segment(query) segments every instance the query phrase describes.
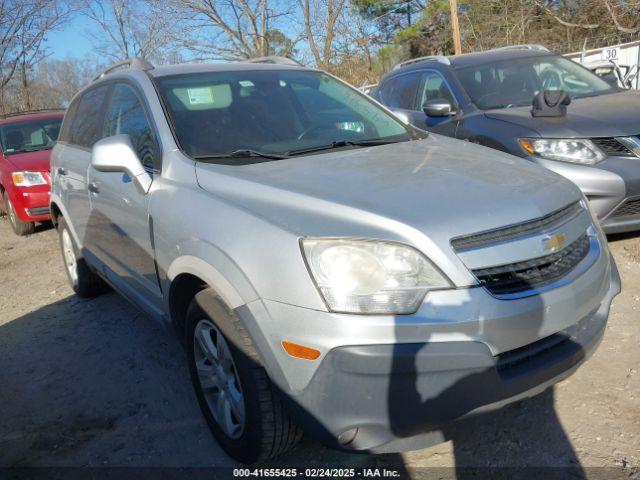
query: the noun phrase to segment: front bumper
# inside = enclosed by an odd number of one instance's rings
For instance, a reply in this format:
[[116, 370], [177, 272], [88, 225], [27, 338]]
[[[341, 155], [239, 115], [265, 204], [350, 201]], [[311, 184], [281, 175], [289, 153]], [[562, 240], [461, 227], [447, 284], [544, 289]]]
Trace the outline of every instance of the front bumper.
[[12, 203], [14, 207], [18, 218], [24, 222], [41, 222], [50, 220], [50, 211], [49, 207], [50, 199], [50, 185], [42, 185], [42, 186], [23, 188], [14, 188], [12, 192]]
[[[608, 251], [604, 249], [595, 264], [572, 283], [536, 296], [515, 300], [497, 300], [481, 288], [430, 293], [425, 304], [415, 315], [398, 317], [341, 315], [308, 310], [262, 300], [238, 309], [258, 346], [271, 377], [290, 403], [290, 408], [305, 431], [334, 447], [379, 452], [410, 450], [442, 441], [442, 428], [458, 418], [495, 408], [536, 394], [571, 374], [594, 351], [602, 337], [612, 299], [621, 291], [619, 275]], [[323, 354], [317, 362], [288, 357], [279, 344], [284, 339], [319, 348]]]
[[533, 161], [567, 178], [576, 184], [589, 199], [591, 207], [596, 213], [603, 229], [607, 233], [621, 233], [640, 229], [640, 200], [637, 205], [637, 213], [631, 209], [621, 209], [622, 206], [635, 199], [640, 199], [640, 159], [632, 157], [615, 157], [611, 156], [594, 166], [587, 166], [562, 162], [540, 159], [529, 157]]

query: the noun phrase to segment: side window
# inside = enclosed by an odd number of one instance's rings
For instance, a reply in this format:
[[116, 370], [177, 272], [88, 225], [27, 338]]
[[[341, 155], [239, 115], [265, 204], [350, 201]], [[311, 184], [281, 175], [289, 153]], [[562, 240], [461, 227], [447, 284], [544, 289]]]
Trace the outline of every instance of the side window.
[[103, 110], [103, 106], [109, 87], [108, 85], [103, 85], [88, 91], [81, 97], [75, 109], [66, 140], [72, 144], [87, 148], [91, 148], [95, 142], [102, 137], [102, 131], [103, 119], [102, 114]]
[[415, 102], [417, 89], [418, 89], [419, 77], [419, 73], [409, 73], [393, 78], [386, 82], [381, 92], [381, 96], [387, 106], [391, 108], [398, 108], [410, 110], [416, 110]]
[[426, 101], [440, 99], [448, 100], [454, 108], [458, 105], [451, 91], [441, 75], [435, 72], [427, 72], [423, 74], [422, 91], [420, 97], [420, 101], [419, 105], [422, 106]]
[[137, 152], [139, 158], [145, 167], [151, 170], [160, 170], [159, 157], [159, 151], [156, 140], [141, 101], [132, 87], [126, 84], [118, 83], [115, 87], [108, 106], [105, 121], [105, 137], [121, 134], [126, 134], [130, 136], [133, 145]]

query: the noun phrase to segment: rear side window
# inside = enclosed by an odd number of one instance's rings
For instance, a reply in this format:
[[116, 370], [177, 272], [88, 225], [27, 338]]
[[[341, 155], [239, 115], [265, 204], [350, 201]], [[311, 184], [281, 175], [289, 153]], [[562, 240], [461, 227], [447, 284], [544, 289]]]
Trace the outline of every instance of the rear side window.
[[157, 143], [141, 100], [133, 88], [126, 84], [120, 83], [115, 86], [107, 111], [105, 121], [105, 137], [121, 134], [126, 134], [130, 136], [133, 145], [137, 152], [139, 158], [145, 167], [156, 170], [160, 169]]
[[386, 82], [382, 89], [381, 94], [385, 104], [391, 108], [398, 108], [410, 110], [415, 110], [415, 103], [419, 80], [419, 73], [409, 73], [393, 78]]
[[103, 115], [103, 106], [109, 89], [109, 85], [103, 85], [88, 91], [80, 98], [72, 113], [73, 117], [70, 124], [68, 132], [65, 131], [65, 138], [64, 140], [72, 144], [87, 148], [91, 148], [96, 141], [100, 139], [102, 135]]

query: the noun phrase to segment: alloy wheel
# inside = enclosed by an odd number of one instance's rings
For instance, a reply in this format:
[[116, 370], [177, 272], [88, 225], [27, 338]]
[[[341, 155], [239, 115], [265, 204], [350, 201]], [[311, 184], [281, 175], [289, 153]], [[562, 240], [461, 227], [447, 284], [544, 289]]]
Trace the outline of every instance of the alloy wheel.
[[244, 398], [236, 367], [228, 345], [224, 337], [217, 327], [209, 319], [202, 319], [196, 325], [194, 335], [194, 357], [199, 383], [212, 415], [218, 425], [229, 438], [238, 439], [243, 433], [246, 420]]
[[8, 197], [5, 197], [8, 216], [11, 223], [14, 228], [18, 227], [17, 226], [17, 220], [15, 211], [13, 206], [11, 202]]
[[65, 266], [70, 277], [74, 285], [76, 284], [78, 280], [77, 261], [72, 241], [68, 229], [64, 228], [61, 233], [62, 249]]

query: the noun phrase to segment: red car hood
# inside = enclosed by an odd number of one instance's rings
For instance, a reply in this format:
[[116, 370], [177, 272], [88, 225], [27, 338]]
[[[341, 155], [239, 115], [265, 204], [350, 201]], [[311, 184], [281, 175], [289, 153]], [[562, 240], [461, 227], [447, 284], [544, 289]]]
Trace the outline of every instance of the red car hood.
[[5, 156], [7, 160], [15, 169], [15, 171], [31, 171], [50, 172], [50, 158], [51, 150], [41, 150], [39, 151], [27, 152], [21, 153], [9, 154]]

